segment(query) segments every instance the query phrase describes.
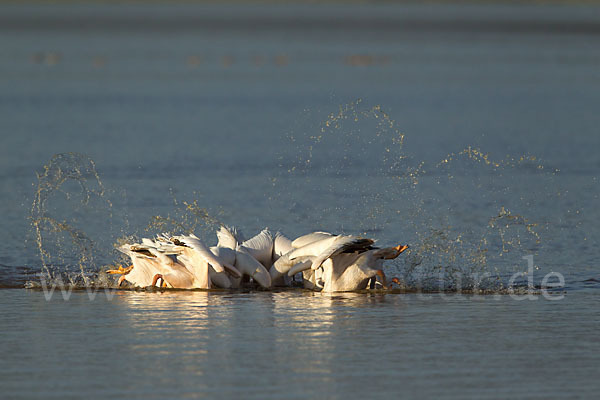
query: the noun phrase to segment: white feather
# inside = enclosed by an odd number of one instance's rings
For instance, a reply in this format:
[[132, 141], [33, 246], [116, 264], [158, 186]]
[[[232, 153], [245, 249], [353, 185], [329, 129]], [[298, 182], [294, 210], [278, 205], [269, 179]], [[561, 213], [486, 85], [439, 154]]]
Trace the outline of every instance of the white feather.
[[295, 248], [299, 248], [308, 245], [308, 244], [335, 236], [336, 235], [326, 232], [322, 232], [318, 231], [305, 235], [301, 236], [292, 241], [291, 245]]
[[240, 240], [240, 235], [235, 228], [222, 225], [217, 232], [218, 243], [217, 246], [226, 248], [235, 249], [241, 241]]
[[224, 269], [222, 262], [209, 250], [210, 249], [196, 237], [193, 235], [189, 235], [187, 236], [175, 236], [174, 238], [185, 244], [195, 251], [200, 257], [214, 268], [216, 272], [222, 272]]
[[238, 248], [245, 251], [261, 263], [265, 268], [270, 268], [272, 264], [273, 252], [273, 237], [267, 227], [258, 234], [252, 238], [243, 242]]

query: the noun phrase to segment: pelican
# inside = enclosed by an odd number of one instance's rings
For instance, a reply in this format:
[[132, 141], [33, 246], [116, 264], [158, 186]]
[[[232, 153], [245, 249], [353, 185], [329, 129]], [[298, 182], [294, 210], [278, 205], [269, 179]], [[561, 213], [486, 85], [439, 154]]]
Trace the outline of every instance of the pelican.
[[409, 246], [399, 246], [380, 249], [375, 247], [373, 239], [350, 235], [335, 235], [325, 232], [314, 232], [291, 240], [279, 232], [273, 235], [267, 228], [246, 241], [237, 230], [222, 225], [217, 232], [218, 244], [209, 248], [193, 234], [174, 236], [163, 234], [154, 239], [143, 239], [141, 244], [125, 245], [118, 249], [132, 259], [131, 267], [106, 271], [115, 274], [121, 274], [118, 284], [126, 280], [136, 286], [160, 286], [185, 289], [202, 288], [238, 288], [244, 278], [255, 282], [264, 288], [289, 285], [295, 274], [302, 273], [304, 287], [327, 292], [360, 290], [378, 285], [387, 289], [387, 280], [382, 268], [384, 260], [397, 258]]
[[324, 232], [315, 232], [300, 237], [291, 242], [292, 249], [280, 257], [273, 265], [270, 271], [272, 279], [276, 280], [285, 275], [292, 276], [296, 273], [288, 274], [291, 268], [298, 264], [296, 272], [306, 271], [308, 265], [312, 271], [317, 270], [323, 263], [327, 259], [340, 253], [360, 250], [364, 251], [370, 249], [375, 242], [371, 239], [367, 239], [356, 236], [335, 235]]
[[252, 238], [243, 242], [237, 247], [237, 251], [251, 256], [259, 262], [265, 269], [260, 268], [263, 279], [268, 279], [271, 285], [278, 286], [284, 286], [289, 285], [291, 279], [286, 276], [278, 275], [276, 280], [273, 279], [273, 274], [270, 273], [273, 264], [281, 257], [293, 249], [291, 245], [292, 241], [280, 232], [272, 234], [267, 227], [258, 234]]
[[[173, 286], [181, 288], [197, 288], [208, 289], [214, 287], [213, 282], [219, 287], [224, 288], [231, 288], [231, 283], [227, 275], [228, 274], [236, 278], [241, 277], [241, 273], [236, 267], [217, 256], [208, 248], [194, 235], [189, 235], [185, 236], [175, 236], [170, 239], [175, 244], [182, 245], [178, 258], [192, 273], [194, 279], [189, 286]], [[168, 281], [168, 277], [162, 277]]]
[[335, 292], [359, 290], [366, 289], [370, 282], [374, 285], [377, 278], [381, 279], [381, 284], [384, 289], [387, 289], [387, 280], [383, 270], [383, 261], [389, 259], [394, 259], [407, 249], [407, 246], [399, 245], [399, 246], [380, 249], [372, 249], [361, 252], [357, 251], [349, 253], [341, 252], [329, 257], [322, 262], [317, 269], [312, 270], [312, 266], [321, 259], [318, 257], [313, 258], [310, 263], [306, 262], [297, 264], [288, 272], [288, 276], [300, 272], [308, 271], [312, 272], [310, 284], [321, 287], [323, 292]]
[[137, 244], [125, 245], [118, 248], [118, 250], [131, 257], [132, 265], [127, 268], [122, 268], [122, 266], [115, 270], [108, 270], [107, 273], [112, 274], [121, 274], [117, 284], [119, 286], [126, 280], [135, 286], [144, 287], [149, 286], [153, 286], [157, 283], [152, 281], [155, 275], [167, 271], [161, 267], [160, 263], [147, 247]]
[[242, 275], [248, 279], [250, 278], [264, 288], [271, 288], [271, 278], [266, 268], [262, 263], [268, 263], [271, 257], [272, 247], [272, 238], [270, 233], [267, 228], [251, 239], [241, 242], [241, 235], [233, 228], [222, 226], [217, 233], [218, 241], [218, 245], [210, 248], [215, 255], [233, 265], [240, 271], [241, 276], [232, 281], [232, 287], [240, 287]]
[[236, 251], [249, 255], [260, 263], [265, 269], [256, 266], [252, 260], [248, 258], [247, 261], [252, 263], [254, 267], [258, 268], [261, 272], [261, 276], [269, 280], [270, 285], [283, 286], [289, 285], [291, 279], [282, 274], [276, 275], [270, 272], [274, 263], [281, 257], [293, 249], [292, 242], [289, 238], [285, 237], [282, 233], [278, 232], [273, 235], [267, 227], [258, 234], [252, 238], [243, 242], [237, 246]]
[[270, 271], [272, 279], [276, 281], [283, 275], [291, 277], [302, 271], [304, 287], [312, 289], [321, 289], [326, 292], [359, 290], [364, 289], [371, 283], [371, 288], [375, 286], [378, 279], [383, 288], [387, 288], [387, 282], [383, 269], [383, 260], [396, 258], [409, 247], [401, 245], [383, 249], [378, 249], [373, 246], [375, 240], [349, 235], [335, 235], [325, 232], [315, 232], [310, 234], [302, 236], [290, 243], [293, 249], [279, 258], [273, 265]]
[[251, 239], [241, 242], [243, 236], [234, 228], [221, 226], [217, 233], [218, 245], [208, 248], [194, 235], [171, 236], [164, 234], [157, 236], [156, 240], [143, 239], [142, 244], [126, 245], [118, 249], [131, 257], [133, 266], [106, 271], [112, 274], [123, 274], [118, 282], [119, 286], [125, 279], [136, 286], [155, 286], [160, 282], [163, 286], [188, 289], [197, 288], [207, 289], [212, 287], [229, 288], [239, 287], [243, 277], [252, 278], [254, 282], [265, 288], [271, 287], [271, 278], [267, 269], [259, 260], [269, 265], [271, 263], [274, 240], [267, 228]]
[[265, 268], [269, 269], [276, 260], [293, 249], [292, 241], [280, 232], [272, 234], [268, 228], [265, 228], [258, 234], [252, 238], [245, 241], [238, 245], [237, 249], [246, 251], [262, 264]]
[[133, 265], [128, 268], [106, 271], [112, 274], [122, 274], [118, 282], [118, 286], [125, 280], [136, 286], [156, 286], [160, 280], [162, 286], [187, 289], [199, 288], [208, 289], [216, 286], [226, 288], [232, 286], [227, 274], [236, 278], [241, 277], [241, 273], [231, 264], [222, 260], [212, 252], [194, 235], [169, 237], [165, 235], [160, 235], [156, 241], [149, 239], [143, 239], [142, 244], [124, 245], [118, 249], [131, 257]]

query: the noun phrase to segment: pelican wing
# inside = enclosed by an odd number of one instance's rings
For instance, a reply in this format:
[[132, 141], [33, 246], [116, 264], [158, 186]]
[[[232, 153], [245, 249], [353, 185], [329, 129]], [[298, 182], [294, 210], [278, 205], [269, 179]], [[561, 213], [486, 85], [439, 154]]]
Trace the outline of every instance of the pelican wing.
[[196, 254], [206, 261], [207, 263], [211, 265], [216, 272], [221, 272], [225, 270], [223, 264], [197, 237], [191, 235], [187, 236], [177, 236], [173, 238], [194, 250]]
[[293, 276], [298, 273], [306, 270], [310, 270], [311, 268], [312, 263], [313, 263], [311, 258], [307, 258], [306, 260], [297, 263], [289, 270], [288, 275], [289, 277]]
[[224, 269], [231, 274], [236, 278], [241, 278], [242, 276], [241, 272], [234, 266], [231, 264], [224, 262], [223, 265]]
[[[317, 256], [321, 254], [333, 245], [338, 237], [339, 236], [331, 236], [329, 235], [318, 240], [315, 240], [304, 245], [302, 247], [296, 248], [285, 255], [291, 260], [301, 257], [312, 256]], [[294, 243], [292, 241], [292, 246]]]
[[219, 288], [228, 289], [232, 287], [232, 285], [231, 281], [225, 272], [218, 273], [214, 271], [215, 270], [211, 268], [209, 269], [209, 273], [211, 284], [212, 284]]
[[270, 275], [273, 282], [280, 282], [280, 278], [286, 275], [292, 276], [296, 273], [290, 273], [290, 270], [298, 264], [308, 261], [308, 268], [312, 263], [312, 259], [315, 257], [307, 256], [299, 257], [292, 259], [289, 258], [288, 254], [285, 254], [275, 261], [269, 270]]
[[319, 232], [315, 232], [305, 235], [301, 236], [297, 238], [291, 242], [292, 247], [299, 248], [307, 245], [314, 242], [329, 238], [336, 236], [328, 232], [323, 232], [317, 231]]
[[263, 287], [267, 288], [271, 287], [271, 277], [269, 273], [264, 266], [251, 255], [243, 249], [239, 249], [236, 253], [236, 268], [242, 273], [251, 277], [258, 283]]
[[274, 258], [278, 258], [289, 252], [293, 250], [292, 241], [288, 238], [279, 232], [274, 235], [273, 246], [273, 254]]
[[248, 253], [257, 260], [264, 266], [270, 267], [272, 263], [273, 249], [273, 242], [274, 244], [273, 236], [267, 228], [266, 228], [252, 238], [243, 242], [239, 247]]
[[374, 244], [374, 240], [355, 236], [338, 236], [329, 247], [322, 251], [313, 261], [311, 269], [315, 270], [321, 266], [326, 259], [345, 252], [362, 251], [366, 251]]
[[217, 246], [220, 247], [234, 249], [243, 241], [241, 234], [235, 228], [222, 225], [216, 234], [217, 234], [218, 242]]
[[217, 257], [225, 264], [234, 265], [236, 260], [236, 252], [234, 249], [223, 247], [215, 246], [210, 247], [210, 251]]

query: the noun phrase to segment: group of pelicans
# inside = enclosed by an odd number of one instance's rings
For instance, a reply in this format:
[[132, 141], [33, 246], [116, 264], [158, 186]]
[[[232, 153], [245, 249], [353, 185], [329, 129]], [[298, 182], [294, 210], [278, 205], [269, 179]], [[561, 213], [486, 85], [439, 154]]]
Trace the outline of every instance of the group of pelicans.
[[[389, 287], [383, 268], [384, 260], [397, 258], [408, 246], [402, 245], [386, 248], [376, 248], [372, 239], [349, 235], [336, 235], [324, 232], [316, 232], [301, 236], [292, 241], [277, 231], [274, 235], [266, 228], [251, 239], [244, 240], [236, 229], [223, 226], [217, 231], [218, 244], [210, 248], [193, 234], [174, 236], [162, 234], [153, 239], [144, 238], [141, 243], [122, 245], [119, 250], [131, 258], [132, 265], [127, 268], [120, 267], [106, 272], [121, 275], [118, 281], [119, 286], [125, 281], [136, 287], [156, 286], [161, 287], [187, 289], [236, 288], [248, 285], [258, 285], [264, 288], [288, 286], [300, 281], [305, 288], [327, 292], [349, 291]], [[396, 277], [389, 282], [399, 283]]]

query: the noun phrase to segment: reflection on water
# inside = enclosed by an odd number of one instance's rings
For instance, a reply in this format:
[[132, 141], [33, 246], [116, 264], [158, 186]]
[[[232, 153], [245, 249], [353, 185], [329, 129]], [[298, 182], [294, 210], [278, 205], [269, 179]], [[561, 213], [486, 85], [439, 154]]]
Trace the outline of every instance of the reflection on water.
[[[513, 398], [529, 391], [544, 396], [589, 395], [598, 388], [596, 369], [599, 346], [594, 334], [599, 317], [598, 296], [593, 292], [580, 292], [559, 302], [543, 300], [515, 301], [509, 296], [477, 296], [413, 294], [325, 294], [302, 291], [259, 292], [245, 293], [221, 291], [176, 291], [154, 292], [118, 291], [110, 302], [101, 294], [92, 302], [84, 291], [75, 291], [68, 302], [57, 295], [47, 302], [40, 291], [4, 290], [0, 292], [0, 319], [7, 323], [2, 331], [3, 356], [0, 360], [2, 391], [7, 398], [40, 396], [62, 398], [76, 397], [91, 390], [102, 395], [122, 397], [263, 398], [300, 397], [343, 398], [353, 397], [388, 398], [397, 394], [481, 398]], [[52, 381], [53, 389], [49, 396], [46, 387]]]
[[[361, 358], [362, 350], [347, 348], [344, 342], [348, 340], [357, 348], [364, 348], [365, 355], [381, 346], [380, 338], [385, 328], [385, 316], [372, 307], [387, 304], [383, 294], [368, 295], [353, 293], [335, 295], [301, 291], [237, 293], [195, 291], [191, 292], [171, 291], [156, 293], [120, 291], [117, 296], [120, 312], [134, 335], [133, 343], [125, 350], [136, 357], [165, 359], [190, 364], [188, 373], [201, 376], [207, 372], [193, 366], [214, 362], [234, 375], [255, 369], [267, 371], [273, 368], [271, 364], [284, 364], [290, 376], [307, 375], [321, 383], [332, 381], [337, 369], [335, 358], [340, 350], [352, 357]], [[383, 317], [379, 322], [365, 324], [366, 312], [376, 321]]]
[[[124, 307], [119, 311], [126, 318], [135, 338], [127, 350], [136, 357], [169, 360], [187, 365], [185, 373], [195, 376], [215, 376], [212, 372], [198, 366], [209, 364], [235, 377], [229, 384], [237, 384], [237, 379], [248, 380], [248, 371], [255, 371], [250, 375], [267, 386], [283, 389], [287, 386], [286, 379], [273, 383], [273, 369], [275, 365], [282, 365], [289, 380], [304, 376], [308, 385], [334, 385], [341, 366], [336, 359], [344, 353], [350, 363], [358, 361], [379, 347], [386, 319], [376, 322], [384, 315], [371, 307], [386, 304], [384, 295], [367, 295], [355, 293], [332, 295], [301, 291], [237, 293], [209, 292], [176, 292], [156, 293], [134, 292], [119, 292], [118, 299]], [[366, 313], [372, 314], [365, 322]]]

